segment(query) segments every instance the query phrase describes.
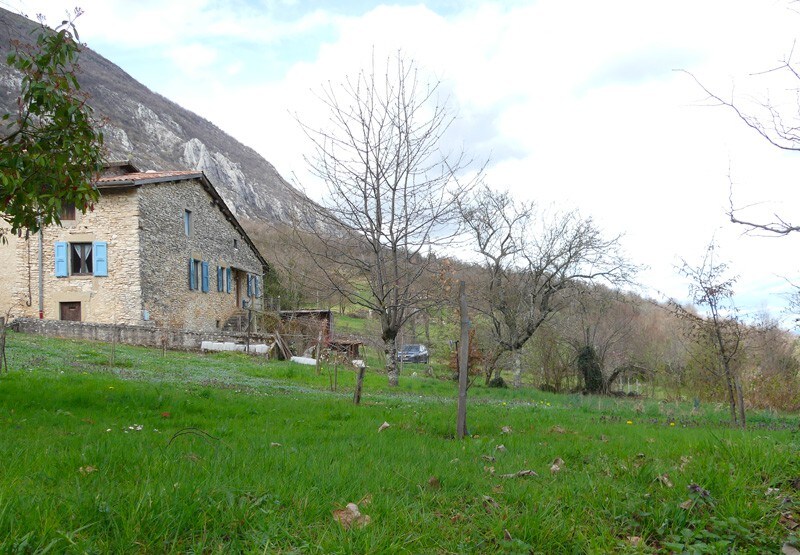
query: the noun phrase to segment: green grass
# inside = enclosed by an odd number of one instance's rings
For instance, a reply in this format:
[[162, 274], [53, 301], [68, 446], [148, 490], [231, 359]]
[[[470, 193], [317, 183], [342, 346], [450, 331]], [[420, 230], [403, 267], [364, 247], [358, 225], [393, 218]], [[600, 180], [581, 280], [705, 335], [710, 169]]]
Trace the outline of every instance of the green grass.
[[[329, 392], [327, 368], [319, 377], [313, 367], [271, 362], [234, 353], [204, 355], [119, 346], [112, 366], [109, 345], [9, 334], [8, 356], [12, 371], [0, 379], [0, 551], [12, 553], [54, 552], [437, 553], [504, 553], [777, 552], [791, 534], [780, 518], [799, 520], [800, 459], [797, 417], [766, 414], [751, 414], [752, 429], [746, 432], [725, 428], [726, 412], [718, 406], [703, 406], [699, 414], [690, 406], [616, 399], [553, 395], [529, 390], [491, 390], [475, 385], [470, 391], [469, 440], [455, 441], [455, 383], [411, 376], [408, 366], [398, 389], [388, 389], [385, 376], [368, 372], [363, 406], [351, 405], [353, 371], [340, 371], [338, 392]], [[364, 528], [345, 530], [333, 519], [333, 511], [366, 498], [360, 509], [372, 519]], [[538, 472], [535, 478], [501, 478], [526, 468]], [[549, 472], [555, 458], [565, 461], [559, 473]], [[643, 538], [636, 547], [629, 537]], [[391, 427], [376, 431], [385, 420]]]

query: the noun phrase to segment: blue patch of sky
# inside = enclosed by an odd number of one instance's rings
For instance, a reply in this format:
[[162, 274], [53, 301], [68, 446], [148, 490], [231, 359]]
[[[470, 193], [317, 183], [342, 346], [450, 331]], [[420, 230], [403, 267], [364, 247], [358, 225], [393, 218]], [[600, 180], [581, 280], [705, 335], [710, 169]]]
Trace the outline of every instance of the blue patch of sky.
[[685, 49], [654, 46], [648, 49], [630, 53], [620, 57], [597, 71], [582, 84], [576, 88], [576, 94], [581, 95], [591, 90], [611, 86], [639, 85], [650, 81], [671, 78], [673, 70], [689, 68], [701, 60], [698, 53]]

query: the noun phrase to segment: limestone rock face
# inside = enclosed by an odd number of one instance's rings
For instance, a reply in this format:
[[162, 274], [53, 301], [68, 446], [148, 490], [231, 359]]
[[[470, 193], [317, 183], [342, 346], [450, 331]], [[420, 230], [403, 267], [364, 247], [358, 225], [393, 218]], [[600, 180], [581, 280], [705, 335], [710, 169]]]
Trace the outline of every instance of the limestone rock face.
[[[145, 87], [121, 69], [89, 48], [81, 52], [79, 81], [97, 115], [107, 121], [104, 132], [107, 147], [114, 159], [129, 159], [142, 170], [160, 170], [199, 169], [204, 171], [233, 212], [239, 217], [270, 222], [290, 223], [292, 214], [302, 210], [307, 199], [287, 183], [267, 160], [208, 121]], [[36, 37], [30, 33], [39, 24], [0, 8], [0, 46], [3, 52], [9, 51], [11, 39], [29, 42]], [[0, 61], [0, 111], [13, 113], [19, 90], [19, 79], [6, 64], [4, 55]]]

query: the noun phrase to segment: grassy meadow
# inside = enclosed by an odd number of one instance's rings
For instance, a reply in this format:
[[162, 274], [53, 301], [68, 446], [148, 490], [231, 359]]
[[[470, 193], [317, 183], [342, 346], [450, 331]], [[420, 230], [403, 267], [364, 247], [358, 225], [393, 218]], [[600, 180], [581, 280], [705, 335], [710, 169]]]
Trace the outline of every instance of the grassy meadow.
[[[11, 371], [0, 378], [0, 551], [7, 553], [659, 553], [777, 553], [785, 542], [796, 542], [793, 530], [800, 522], [800, 440], [797, 417], [753, 412], [748, 431], [728, 429], [725, 407], [546, 393], [530, 390], [470, 388], [469, 439], [455, 440], [455, 383], [411, 374], [415, 365], [406, 365], [400, 387], [390, 390], [377, 370], [366, 375], [363, 406], [352, 405], [353, 372], [339, 368], [336, 392], [331, 392], [329, 368], [317, 375], [314, 367], [265, 360], [237, 353], [197, 354], [117, 346], [112, 360], [111, 345], [9, 333], [7, 352]], [[346, 528], [342, 510], [355, 502], [363, 515]]]

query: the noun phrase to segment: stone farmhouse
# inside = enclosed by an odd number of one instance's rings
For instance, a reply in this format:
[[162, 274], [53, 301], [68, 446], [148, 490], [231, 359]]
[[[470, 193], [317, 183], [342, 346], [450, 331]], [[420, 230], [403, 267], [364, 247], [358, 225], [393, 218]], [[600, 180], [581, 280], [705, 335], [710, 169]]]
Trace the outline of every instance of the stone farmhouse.
[[[263, 277], [269, 266], [219, 194], [201, 171], [141, 172], [127, 161], [108, 165], [97, 184], [101, 198], [85, 215], [68, 206], [62, 208], [62, 226], [49, 226], [40, 233], [21, 237], [10, 236], [7, 243], [0, 245], [0, 312], [10, 309], [12, 316], [204, 331], [216, 330], [245, 307], [260, 309], [262, 305]], [[39, 270], [40, 248], [43, 280], [43, 314], [39, 314]]]

